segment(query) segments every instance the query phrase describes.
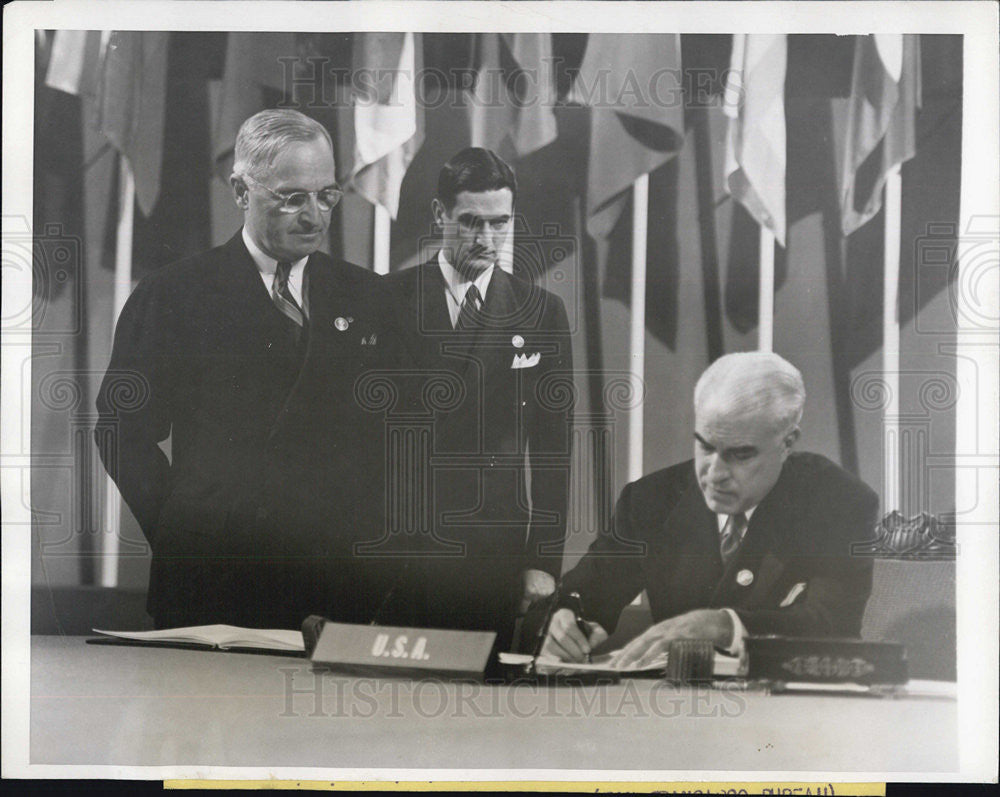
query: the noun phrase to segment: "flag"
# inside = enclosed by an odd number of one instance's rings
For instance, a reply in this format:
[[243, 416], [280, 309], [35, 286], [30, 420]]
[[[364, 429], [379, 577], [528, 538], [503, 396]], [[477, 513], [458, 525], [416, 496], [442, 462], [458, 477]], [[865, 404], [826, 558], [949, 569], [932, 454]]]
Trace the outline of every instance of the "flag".
[[[680, 175], [680, 160], [675, 158], [652, 172], [649, 178], [648, 209], [645, 320], [647, 332], [671, 349], [675, 349], [679, 320], [678, 294], [681, 277], [681, 263], [677, 231]], [[632, 291], [632, 198], [626, 193], [621, 218], [610, 234], [594, 248], [601, 271], [601, 296], [619, 301], [626, 307], [631, 307]]]
[[889, 170], [915, 156], [915, 128], [916, 110], [921, 102], [921, 83], [919, 35], [858, 35], [855, 46], [852, 83], [841, 177], [840, 198], [843, 233], [848, 235], [871, 219], [880, 210], [882, 190]]
[[680, 37], [676, 34], [591, 34], [573, 90], [573, 98], [591, 107], [591, 126], [587, 189], [588, 232], [596, 238], [607, 238], [617, 223], [635, 179], [658, 168], [677, 154], [682, 147], [684, 136], [680, 73]]
[[76, 96], [81, 95], [88, 85], [93, 83], [93, 71], [96, 67], [95, 61], [100, 43], [101, 34], [97, 31], [58, 30], [54, 34], [45, 79], [45, 86]]
[[475, 63], [477, 67], [474, 87], [471, 92], [469, 111], [471, 144], [520, 158], [549, 144], [557, 137], [557, 126], [553, 109], [556, 101], [556, 90], [551, 33], [482, 33], [475, 36]]
[[292, 70], [294, 63], [279, 60], [297, 57], [297, 45], [294, 33], [229, 33], [218, 109], [212, 133], [212, 152], [217, 172], [222, 179], [228, 182], [231, 170], [236, 137], [241, 124], [248, 118], [259, 111], [274, 107], [285, 97], [286, 69]]
[[[947, 289], [956, 276], [955, 255], [958, 243], [961, 165], [963, 56], [961, 36], [933, 35], [908, 43], [904, 37], [899, 83], [907, 83], [909, 74], [919, 86], [915, 99], [919, 99], [919, 113], [913, 114], [913, 137], [918, 143], [905, 167], [901, 214], [901, 250], [898, 309], [901, 328], [912, 322], [939, 293]], [[874, 192], [874, 215], [852, 231], [844, 246], [843, 280], [849, 324], [848, 336], [850, 364], [854, 367], [879, 350], [882, 344], [884, 211], [880, 211], [881, 185]], [[862, 206], [886, 162], [893, 132], [891, 125], [883, 141], [876, 145], [857, 173], [854, 208]], [[842, 111], [834, 118], [843, 124], [834, 130], [838, 155], [842, 156], [850, 150], [849, 107], [833, 109]], [[921, 330], [938, 332], [930, 318], [921, 319]], [[908, 47], [913, 46], [914, 66], [922, 65], [908, 73]], [[846, 164], [838, 162], [837, 180], [842, 183]], [[853, 104], [858, 99], [853, 92], [842, 104]], [[838, 231], [842, 233], [844, 214], [841, 205]], [[839, 185], [838, 203], [845, 193]], [[866, 189], [860, 188], [867, 173]]]
[[769, 229], [782, 247], [786, 243], [786, 208], [785, 185], [786, 161], [786, 132], [784, 94], [787, 63], [787, 35], [738, 34], [733, 37], [730, 71], [727, 78], [723, 106], [728, 120], [725, 169], [727, 191], [747, 209], [760, 225]]
[[[354, 40], [353, 61], [355, 84], [366, 89], [355, 96], [354, 117], [354, 157], [350, 178], [352, 188], [371, 203], [381, 205], [395, 219], [398, 213], [400, 190], [407, 168], [423, 142], [424, 130], [423, 109], [417, 101], [416, 84], [422, 63], [422, 40], [420, 34], [408, 33], [357, 33]], [[364, 73], [364, 80], [356, 79]]]
[[[45, 75], [45, 87], [53, 96], [70, 95], [63, 98], [72, 102], [42, 102], [36, 109], [36, 132], [50, 139], [37, 141], [36, 154], [42, 151], [46, 163], [38, 173], [50, 172], [55, 163], [62, 163], [62, 178], [79, 169], [82, 186], [70, 189], [70, 196], [78, 197], [82, 205], [84, 262], [87, 269], [98, 267], [114, 268], [113, 219], [119, 210], [114, 199], [118, 156], [100, 127], [102, 117], [99, 94], [105, 52], [111, 37], [111, 31], [79, 31], [59, 30], [53, 34], [51, 52]], [[53, 118], [53, 105], [65, 109], [75, 102], [80, 116], [79, 132], [82, 152], [61, 156], [78, 127], [64, 118]], [[40, 189], [46, 202], [51, 202], [54, 193], [50, 185]], [[96, 359], [108, 354], [101, 349]]]
[[211, 149], [208, 86], [210, 80], [219, 76], [225, 35], [212, 32], [187, 31], [172, 33], [169, 46], [164, 121], [164, 140], [160, 200], [151, 216], [136, 218], [134, 226], [132, 278], [139, 279], [149, 272], [180, 258], [205, 250], [211, 246], [211, 224], [210, 191], [213, 172]]
[[[82, 287], [76, 281], [83, 272], [83, 208], [80, 201], [83, 181], [83, 91], [93, 87], [100, 37], [99, 32], [61, 30], [42, 34], [36, 41], [34, 101], [34, 168], [33, 221], [36, 267], [32, 282], [33, 291], [42, 308], [54, 309], [53, 301], [69, 290], [74, 291]], [[67, 326], [78, 328], [83, 311], [78, 302], [69, 302], [75, 317]], [[46, 313], [38, 312], [33, 320], [43, 324]]]
[[100, 130], [128, 161], [134, 175], [137, 203], [145, 216], [151, 213], [159, 195], [163, 142], [168, 32], [112, 31], [107, 43], [100, 76], [98, 95]]

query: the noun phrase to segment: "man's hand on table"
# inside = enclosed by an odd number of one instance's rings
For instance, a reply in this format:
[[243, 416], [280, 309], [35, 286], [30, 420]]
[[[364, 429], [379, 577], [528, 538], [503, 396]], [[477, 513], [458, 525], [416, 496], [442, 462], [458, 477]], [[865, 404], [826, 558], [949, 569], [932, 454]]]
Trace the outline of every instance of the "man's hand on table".
[[660, 622], [652, 626], [619, 651], [609, 664], [618, 667], [638, 666], [642, 667], [652, 663], [665, 652], [670, 642], [683, 639], [695, 639], [710, 640], [718, 648], [728, 648], [732, 643], [735, 630], [733, 622], [728, 612], [714, 609], [698, 609]]

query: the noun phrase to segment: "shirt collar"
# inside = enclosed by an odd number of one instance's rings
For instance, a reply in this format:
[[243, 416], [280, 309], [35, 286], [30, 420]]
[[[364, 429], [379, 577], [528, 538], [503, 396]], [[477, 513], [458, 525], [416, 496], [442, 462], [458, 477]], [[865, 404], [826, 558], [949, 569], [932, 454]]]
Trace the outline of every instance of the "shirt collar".
[[[245, 245], [259, 272], [265, 275], [273, 276], [275, 272], [278, 261], [265, 253], [261, 249], [253, 240], [245, 225], [242, 231], [242, 237]], [[296, 275], [302, 272], [309, 257], [307, 256], [292, 263], [291, 274]]]
[[[719, 533], [721, 533], [730, 517], [731, 516], [728, 514], [721, 513], [716, 515]], [[743, 513], [746, 517], [748, 526], [751, 518], [757, 507], [755, 506], [744, 511]]]
[[495, 265], [491, 265], [472, 281], [465, 280], [447, 260], [442, 249], [438, 251], [438, 264], [445, 282], [446, 288], [459, 305], [463, 302], [469, 285], [474, 283], [478, 289], [484, 301], [491, 280]]

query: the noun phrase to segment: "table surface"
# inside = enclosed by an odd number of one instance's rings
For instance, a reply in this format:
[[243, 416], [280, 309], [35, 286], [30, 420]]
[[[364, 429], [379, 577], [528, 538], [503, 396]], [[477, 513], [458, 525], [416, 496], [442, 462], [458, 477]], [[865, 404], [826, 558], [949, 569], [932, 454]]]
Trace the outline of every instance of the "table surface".
[[279, 656], [86, 644], [84, 637], [33, 637], [31, 653], [30, 763], [34, 764], [192, 765], [360, 768], [562, 769], [577, 770], [713, 770], [943, 772], [957, 770], [957, 704], [951, 699], [816, 695], [776, 695], [707, 687], [678, 689], [654, 680], [630, 679], [611, 686], [546, 687], [535, 684], [497, 685], [352, 677], [312, 671], [308, 660]]

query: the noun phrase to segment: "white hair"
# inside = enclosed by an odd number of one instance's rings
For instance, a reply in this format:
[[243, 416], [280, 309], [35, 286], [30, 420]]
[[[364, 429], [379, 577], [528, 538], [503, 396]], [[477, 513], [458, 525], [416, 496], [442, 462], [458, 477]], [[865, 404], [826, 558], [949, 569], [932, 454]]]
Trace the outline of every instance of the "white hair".
[[259, 179], [268, 171], [279, 152], [292, 143], [313, 141], [319, 139], [325, 140], [333, 153], [333, 144], [328, 130], [317, 121], [296, 110], [288, 109], [271, 109], [258, 112], [243, 122], [237, 134], [232, 176]]
[[784, 434], [798, 427], [802, 417], [806, 394], [802, 376], [798, 369], [779, 355], [768, 352], [741, 352], [726, 355], [716, 360], [703, 372], [694, 389], [694, 404], [696, 409], [709, 403], [743, 414], [767, 413]]

